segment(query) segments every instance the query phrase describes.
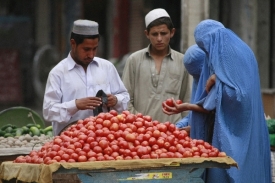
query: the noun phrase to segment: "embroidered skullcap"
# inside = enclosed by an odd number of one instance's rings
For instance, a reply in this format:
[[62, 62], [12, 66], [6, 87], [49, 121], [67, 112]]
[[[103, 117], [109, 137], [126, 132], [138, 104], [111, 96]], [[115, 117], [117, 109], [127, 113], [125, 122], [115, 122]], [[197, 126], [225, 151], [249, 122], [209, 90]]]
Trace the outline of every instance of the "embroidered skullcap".
[[74, 21], [74, 23], [72, 32], [76, 34], [83, 35], [97, 35], [99, 34], [98, 29], [98, 23], [94, 21], [86, 20], [80, 20], [82, 19]]
[[145, 21], [146, 27], [153, 21], [159, 18], [164, 17], [168, 17], [170, 18], [169, 14], [166, 12], [167, 11], [161, 8], [156, 8], [158, 9], [155, 9], [149, 12], [145, 17]]

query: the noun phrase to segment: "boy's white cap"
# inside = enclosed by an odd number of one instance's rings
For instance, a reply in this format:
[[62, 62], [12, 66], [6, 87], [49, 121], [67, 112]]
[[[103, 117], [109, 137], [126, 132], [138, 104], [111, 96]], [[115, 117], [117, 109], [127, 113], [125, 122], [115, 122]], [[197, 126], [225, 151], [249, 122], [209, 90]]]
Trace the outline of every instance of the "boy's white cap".
[[168, 17], [170, 18], [169, 14], [166, 12], [167, 11], [161, 8], [156, 8], [158, 9], [151, 10], [145, 17], [145, 21], [146, 27], [153, 21], [159, 18], [164, 17]]
[[97, 35], [99, 34], [98, 29], [98, 23], [94, 21], [86, 20], [80, 20], [82, 19], [74, 21], [74, 23], [72, 31], [73, 33], [83, 35]]

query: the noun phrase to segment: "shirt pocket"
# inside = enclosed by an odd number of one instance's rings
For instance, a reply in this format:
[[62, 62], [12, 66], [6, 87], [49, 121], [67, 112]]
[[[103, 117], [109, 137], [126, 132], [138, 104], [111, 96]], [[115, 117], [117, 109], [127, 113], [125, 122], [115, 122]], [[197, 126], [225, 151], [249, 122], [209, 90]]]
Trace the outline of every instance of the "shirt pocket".
[[103, 90], [105, 92], [103, 93], [109, 94], [111, 93], [110, 89], [110, 85], [111, 84], [107, 83], [102, 84], [104, 83], [100, 84], [94, 84], [89, 87], [89, 92], [90, 96], [95, 96], [96, 94], [99, 90]]
[[169, 78], [167, 82], [166, 89], [165, 88], [166, 93], [170, 93], [176, 95], [178, 94], [180, 89], [179, 89], [182, 82], [181, 81], [181, 75], [177, 73], [171, 73], [170, 71], [168, 78]]

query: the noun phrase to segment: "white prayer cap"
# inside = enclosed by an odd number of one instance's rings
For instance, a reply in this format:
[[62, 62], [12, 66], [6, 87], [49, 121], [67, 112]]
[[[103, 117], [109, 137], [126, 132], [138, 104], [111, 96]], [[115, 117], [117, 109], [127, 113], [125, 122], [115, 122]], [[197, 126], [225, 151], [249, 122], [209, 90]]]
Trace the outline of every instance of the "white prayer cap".
[[72, 32], [76, 34], [83, 35], [97, 35], [99, 34], [98, 29], [98, 23], [94, 21], [86, 20], [80, 20], [82, 19], [74, 21], [74, 23]]
[[169, 14], [166, 12], [167, 11], [161, 8], [156, 8], [158, 9], [155, 9], [149, 12], [145, 17], [145, 21], [146, 27], [153, 21], [159, 18], [164, 17], [168, 17], [170, 18]]

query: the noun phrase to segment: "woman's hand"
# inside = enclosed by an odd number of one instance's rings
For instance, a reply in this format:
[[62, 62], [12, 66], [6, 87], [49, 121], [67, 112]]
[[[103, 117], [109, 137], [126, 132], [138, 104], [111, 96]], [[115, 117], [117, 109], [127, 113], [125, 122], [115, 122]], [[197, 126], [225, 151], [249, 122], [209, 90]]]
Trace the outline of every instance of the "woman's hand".
[[173, 98], [173, 101], [174, 107], [172, 107], [168, 106], [164, 101], [162, 104], [162, 109], [165, 114], [170, 115], [171, 115], [183, 112], [184, 111], [189, 110], [189, 103], [185, 103], [177, 104], [175, 100]]
[[209, 92], [215, 83], [216, 77], [216, 75], [214, 74], [212, 75], [211, 75], [207, 81], [205, 88], [206, 92], [209, 93]]
[[179, 128], [179, 130], [184, 130], [188, 133], [189, 137], [190, 135], [191, 126], [185, 126], [187, 127]]

